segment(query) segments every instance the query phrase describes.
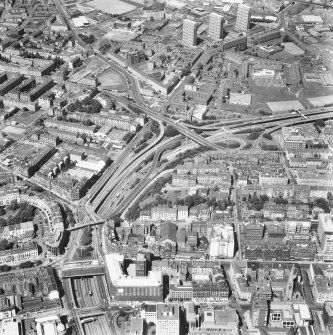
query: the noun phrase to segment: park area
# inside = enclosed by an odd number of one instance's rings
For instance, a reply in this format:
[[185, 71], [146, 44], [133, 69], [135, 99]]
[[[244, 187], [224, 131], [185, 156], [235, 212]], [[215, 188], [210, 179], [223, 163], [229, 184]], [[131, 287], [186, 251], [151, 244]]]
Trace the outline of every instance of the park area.
[[107, 69], [107, 70], [102, 73], [102, 74], [98, 76], [98, 81], [104, 89], [105, 88], [124, 87], [128, 86], [127, 85], [125, 78], [118, 72], [115, 71], [111, 69]]
[[98, 10], [111, 14], [123, 14], [132, 10], [136, 9], [136, 6], [123, 2], [119, 0], [94, 0], [92, 1], [86, 3], [86, 4]]

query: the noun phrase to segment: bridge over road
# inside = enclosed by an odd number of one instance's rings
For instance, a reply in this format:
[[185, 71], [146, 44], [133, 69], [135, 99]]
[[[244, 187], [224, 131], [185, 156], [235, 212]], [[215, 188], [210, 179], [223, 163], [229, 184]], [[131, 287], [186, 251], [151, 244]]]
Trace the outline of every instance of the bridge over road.
[[62, 270], [62, 278], [84, 277], [85, 277], [101, 275], [105, 275], [105, 270], [104, 266], [98, 265], [85, 265], [84, 267], [80, 266], [69, 267], [65, 265], [65, 266]]

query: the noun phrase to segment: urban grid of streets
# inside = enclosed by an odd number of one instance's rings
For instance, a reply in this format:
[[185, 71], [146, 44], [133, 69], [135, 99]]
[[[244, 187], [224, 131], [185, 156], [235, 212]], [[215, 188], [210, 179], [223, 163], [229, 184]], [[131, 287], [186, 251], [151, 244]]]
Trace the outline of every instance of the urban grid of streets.
[[[129, 20], [142, 25], [137, 36], [150, 30], [158, 37], [166, 26], [182, 31], [182, 40], [172, 46], [183, 52], [199, 51], [196, 57], [184, 64], [183, 70], [175, 66], [179, 81], [163, 94], [154, 87], [151, 100], [147, 94], [156, 79], [143, 79], [142, 70], [133, 71], [137, 60], [132, 61], [130, 43], [144, 43], [138, 38], [105, 53], [98, 43], [90, 43], [87, 38], [98, 34], [99, 21], [91, 19], [78, 29], [78, 15], [71, 15], [70, 1], [54, 0], [56, 15], [86, 59], [96, 58], [124, 80], [126, 91], [101, 86], [97, 88], [125, 112], [143, 117], [145, 122], [83, 196], [72, 201], [34, 177], [15, 169], [15, 162], [1, 165], [4, 174], [14, 174], [29, 185], [30, 195], [21, 195], [15, 210], [12, 199], [0, 202], [5, 210], [23, 212], [21, 205], [35, 194], [31, 185], [47, 190], [49, 198], [45, 201], [59, 204], [73, 215], [73, 221], [66, 222], [67, 245], [61, 254], [52, 254], [46, 246], [42, 247], [43, 260], [31, 272], [52, 266], [55, 276], [47, 274], [59, 289], [60, 295], [53, 299], [49, 285], [47, 299], [40, 294], [36, 307], [32, 308], [39, 283], [16, 262], [0, 281], [0, 335], [33, 334], [121, 334], [138, 335], [211, 334], [333, 334], [333, 292], [332, 288], [333, 232], [332, 216], [333, 166], [332, 132], [333, 76], [332, 41], [326, 42], [330, 52], [317, 46], [332, 36], [333, 23], [328, 18], [333, 11], [333, 1], [272, 1], [259, 8], [253, 1], [194, 3], [168, 0], [165, 5], [154, 2], [139, 6], [138, 2], [126, 1], [129, 6], [139, 7], [115, 18], [107, 16], [100, 24], [114, 22], [111, 30], [130, 31]], [[12, 51], [9, 59], [3, 51], [13, 43], [20, 30], [27, 30], [39, 6], [35, 1], [21, 24], [14, 29], [6, 20], [15, 3], [4, 1], [2, 13], [1, 62], [10, 63], [23, 56]], [[41, 107], [43, 113], [3, 150], [2, 159], [14, 156], [16, 145], [28, 142], [42, 127], [36, 126], [39, 121], [46, 123], [47, 108]], [[162, 203], [148, 207], [148, 215], [142, 209], [134, 219], [130, 216], [140, 201], [162, 179], [172, 175], [168, 188], [164, 185], [153, 199]], [[54, 213], [32, 202], [38, 210], [38, 244], [43, 244], [43, 227]], [[273, 91], [271, 100], [264, 98], [273, 113], [259, 107], [251, 109], [265, 93]], [[215, 110], [206, 118], [193, 113], [208, 94], [205, 111]], [[23, 281], [17, 320], [13, 308], [20, 289], [15, 283], [21, 275]], [[321, 177], [309, 183], [301, 179], [302, 169], [317, 173]], [[1, 99], [12, 98], [17, 94], [0, 86]], [[20, 37], [12, 50], [19, 50], [32, 30]], [[258, 215], [270, 204], [274, 207], [265, 219]], [[178, 190], [175, 202], [166, 196], [172, 187]], [[197, 187], [199, 178], [211, 180], [203, 187]], [[141, 246], [129, 257], [131, 243]], [[154, 127], [159, 129], [151, 139], [145, 137]], [[138, 236], [140, 221], [144, 230], [142, 242]], [[11, 33], [7, 47], [4, 31], [8, 28]], [[90, 230], [90, 245], [81, 245]], [[306, 206], [302, 198], [307, 186], [309, 191]], [[0, 252], [1, 257], [10, 252], [7, 244]], [[185, 198], [181, 196], [185, 184], [190, 190]], [[60, 122], [75, 122], [55, 114]], [[281, 207], [293, 206], [284, 216]], [[229, 182], [227, 197], [221, 190]], [[210, 173], [224, 181], [208, 179]], [[159, 62], [155, 59], [148, 63], [154, 68]], [[294, 137], [287, 143], [287, 129]], [[260, 90], [250, 92], [249, 81], [252, 85]], [[205, 80], [207, 73], [213, 75], [211, 82]], [[276, 164], [276, 171], [263, 168]], [[258, 171], [252, 171], [257, 156]], [[201, 229], [211, 232], [202, 237]], [[218, 116], [236, 114], [236, 118]], [[31, 50], [37, 36], [31, 39]], [[288, 107], [280, 109], [276, 102]], [[215, 215], [204, 213], [203, 207]], [[238, 171], [249, 173], [245, 178]], [[189, 181], [196, 174], [194, 185]], [[28, 67], [30, 56], [24, 58]], [[209, 171], [200, 175], [199, 169]], [[156, 31], [148, 27], [156, 24]], [[285, 256], [287, 248], [292, 256]], [[179, 209], [187, 207], [185, 214]], [[176, 185], [179, 179], [184, 185]]]

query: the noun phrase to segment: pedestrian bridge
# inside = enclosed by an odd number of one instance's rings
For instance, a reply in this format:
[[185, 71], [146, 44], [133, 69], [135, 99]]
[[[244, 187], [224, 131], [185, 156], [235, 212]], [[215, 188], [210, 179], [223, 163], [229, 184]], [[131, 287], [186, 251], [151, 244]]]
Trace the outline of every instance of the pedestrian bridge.
[[102, 224], [106, 221], [96, 221], [98, 222], [93, 221], [91, 222], [89, 222], [84, 224], [74, 225], [73, 227], [69, 227], [65, 230], [70, 231], [72, 231], [82, 229], [89, 226], [93, 226]]

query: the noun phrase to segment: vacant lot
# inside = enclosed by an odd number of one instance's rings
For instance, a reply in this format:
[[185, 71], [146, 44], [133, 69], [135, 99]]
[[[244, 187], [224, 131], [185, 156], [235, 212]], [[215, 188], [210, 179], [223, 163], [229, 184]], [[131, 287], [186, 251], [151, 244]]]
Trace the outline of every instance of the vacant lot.
[[87, 2], [86, 4], [97, 9], [107, 13], [114, 14], [121, 14], [134, 10], [136, 7], [118, 0], [93, 0], [95, 1]]

